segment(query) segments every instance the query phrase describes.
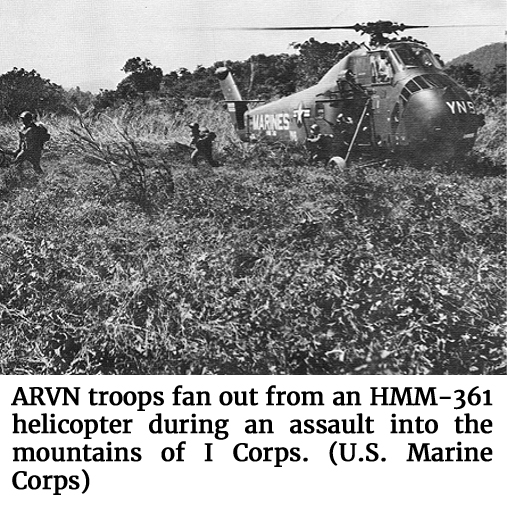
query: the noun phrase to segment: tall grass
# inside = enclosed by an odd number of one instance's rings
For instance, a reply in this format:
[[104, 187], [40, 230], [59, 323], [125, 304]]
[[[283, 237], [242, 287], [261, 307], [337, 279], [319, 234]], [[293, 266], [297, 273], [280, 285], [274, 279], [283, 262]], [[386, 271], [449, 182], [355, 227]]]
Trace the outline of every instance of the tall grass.
[[[54, 136], [44, 160], [45, 178], [19, 177], [0, 198], [0, 368], [3, 373], [340, 373], [490, 374], [506, 372], [506, 296], [505, 283], [506, 205], [505, 176], [479, 177], [469, 173], [374, 166], [363, 170], [349, 168], [339, 172], [306, 164], [303, 153], [259, 146], [241, 147], [234, 139], [224, 110], [193, 103], [169, 113], [159, 104], [146, 104], [86, 119], [91, 135], [104, 147], [122, 146], [122, 132], [138, 146], [141, 159], [170, 165], [176, 191], [169, 195], [150, 188], [154, 205], [149, 213], [120, 190], [108, 167], [82, 152], [72, 130], [82, 129], [78, 117], [44, 119]], [[174, 143], [187, 141], [189, 121], [198, 121], [218, 133], [217, 150], [224, 166], [213, 170], [190, 166], [187, 152]]]

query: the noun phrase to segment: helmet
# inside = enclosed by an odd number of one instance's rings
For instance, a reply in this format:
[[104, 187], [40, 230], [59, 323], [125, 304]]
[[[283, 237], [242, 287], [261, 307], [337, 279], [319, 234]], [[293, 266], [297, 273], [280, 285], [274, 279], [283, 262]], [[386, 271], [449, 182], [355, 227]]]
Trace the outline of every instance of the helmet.
[[28, 111], [24, 111], [18, 116], [23, 120], [27, 119], [25, 120], [31, 121], [35, 118], [34, 117], [32, 113]]
[[310, 128], [311, 132], [320, 132], [320, 128], [319, 125], [315, 124], [313, 124]]
[[196, 122], [192, 123], [187, 126], [193, 130], [195, 130], [199, 129], [199, 124]]

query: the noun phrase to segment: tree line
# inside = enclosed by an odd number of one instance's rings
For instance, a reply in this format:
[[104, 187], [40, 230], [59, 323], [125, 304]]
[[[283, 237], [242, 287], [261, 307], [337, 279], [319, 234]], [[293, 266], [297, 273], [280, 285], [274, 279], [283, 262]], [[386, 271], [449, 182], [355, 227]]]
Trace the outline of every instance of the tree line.
[[[68, 90], [42, 77], [35, 71], [15, 68], [0, 76], [0, 116], [3, 120], [16, 118], [20, 112], [27, 109], [43, 114], [51, 113], [64, 114], [75, 108], [82, 110], [92, 108], [99, 111], [133, 101], [157, 98], [168, 98], [177, 100], [200, 99], [222, 100], [222, 96], [215, 75], [215, 70], [222, 65], [230, 68], [245, 98], [267, 100], [287, 95], [314, 84], [336, 63], [360, 45], [348, 41], [337, 43], [320, 42], [312, 38], [304, 42], [292, 44], [295, 54], [255, 55], [244, 61], [233, 61], [217, 62], [210, 67], [198, 66], [193, 72], [183, 67], [166, 74], [149, 60], [136, 57], [129, 59], [121, 70], [127, 75], [117, 86], [115, 90], [101, 90], [97, 95], [75, 88]], [[506, 65], [497, 65], [490, 73], [482, 73], [469, 63], [453, 65], [445, 70], [460, 83], [470, 89], [480, 90], [496, 96], [506, 93]]]
[[14, 67], [10, 72], [0, 75], [0, 119], [5, 121], [16, 119], [23, 110], [30, 110], [40, 115], [49, 113], [66, 114], [74, 108], [85, 109], [89, 107], [94, 98], [93, 93], [80, 90], [79, 87], [66, 90], [61, 86], [44, 78], [35, 70], [28, 71]]
[[479, 89], [486, 92], [494, 96], [498, 96], [502, 94], [506, 94], [507, 83], [506, 70], [506, 64], [497, 64], [489, 73], [483, 73], [477, 69], [470, 63], [449, 66], [446, 70], [449, 75], [458, 82], [467, 88], [472, 89]]
[[254, 55], [244, 61], [231, 61], [217, 62], [210, 67], [199, 66], [192, 72], [186, 68], [181, 68], [164, 75], [161, 69], [153, 65], [148, 59], [142, 60], [138, 57], [128, 60], [122, 70], [129, 75], [118, 84], [116, 90], [102, 90], [95, 99], [95, 106], [99, 108], [113, 107], [124, 101], [155, 96], [176, 99], [204, 99], [221, 100], [222, 96], [215, 74], [217, 67], [226, 66], [231, 70], [245, 99], [258, 99], [265, 100], [278, 98], [293, 93], [299, 89], [313, 85], [336, 63], [354, 49], [359, 48], [358, 44], [347, 41], [340, 43], [322, 43], [312, 38], [302, 43], [293, 43], [296, 54]]

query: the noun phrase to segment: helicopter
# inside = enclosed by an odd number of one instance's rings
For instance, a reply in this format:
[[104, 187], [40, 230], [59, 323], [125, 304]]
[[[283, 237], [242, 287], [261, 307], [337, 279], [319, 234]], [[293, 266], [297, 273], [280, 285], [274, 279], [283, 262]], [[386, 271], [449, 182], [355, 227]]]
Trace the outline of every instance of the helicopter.
[[[388, 38], [409, 29], [424, 28], [428, 26], [398, 24], [390, 21], [376, 21], [357, 25], [319, 28], [354, 30], [370, 37], [370, 42], [351, 52], [332, 67], [316, 85], [272, 102], [260, 105], [260, 101], [243, 99], [231, 73], [226, 67], [217, 68], [216, 74], [234, 126], [241, 140], [254, 141], [267, 140], [306, 145], [313, 132], [319, 131], [330, 139], [327, 158], [340, 166], [345, 166], [353, 155], [376, 158], [403, 158], [423, 162], [444, 162], [461, 158], [472, 149], [479, 129], [484, 123], [483, 115], [477, 113], [475, 105], [465, 89], [446, 74], [441, 60], [424, 43], [410, 38]], [[247, 30], [304, 30], [312, 27], [272, 27], [268, 28], [247, 28]]]

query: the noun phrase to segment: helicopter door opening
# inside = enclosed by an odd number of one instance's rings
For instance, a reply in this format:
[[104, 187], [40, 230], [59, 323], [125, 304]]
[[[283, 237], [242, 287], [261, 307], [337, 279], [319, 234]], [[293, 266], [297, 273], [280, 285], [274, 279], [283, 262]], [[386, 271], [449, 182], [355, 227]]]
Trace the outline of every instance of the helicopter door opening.
[[394, 71], [387, 52], [383, 51], [378, 51], [370, 54], [371, 69], [372, 75], [372, 84], [387, 84], [391, 83], [394, 73]]
[[352, 70], [355, 77], [356, 83], [363, 86], [372, 84], [371, 69], [369, 56], [365, 55], [366, 56], [361, 56], [356, 56], [353, 60], [353, 68]]
[[352, 143], [361, 147], [367, 148], [372, 146], [371, 103], [370, 96], [367, 90], [371, 88], [372, 84], [372, 73], [370, 55], [358, 55], [350, 59], [349, 65], [354, 77], [352, 88], [352, 95], [351, 99], [344, 102], [343, 109], [343, 113], [346, 118], [350, 118], [354, 127], [354, 136], [349, 140], [348, 144]]

